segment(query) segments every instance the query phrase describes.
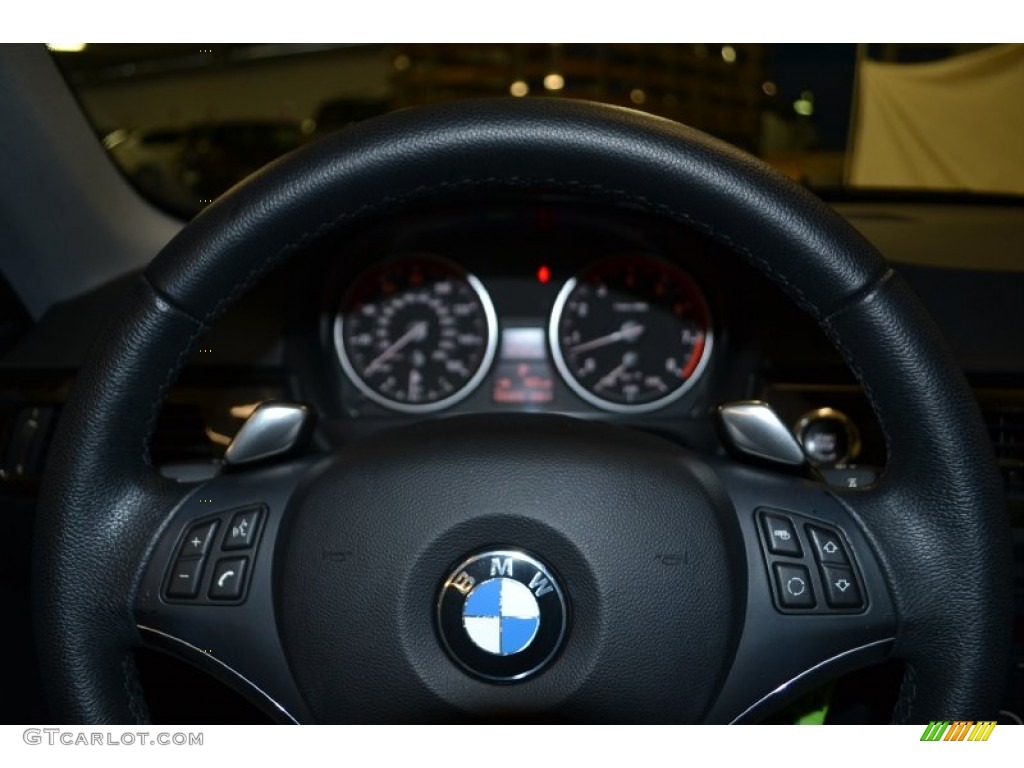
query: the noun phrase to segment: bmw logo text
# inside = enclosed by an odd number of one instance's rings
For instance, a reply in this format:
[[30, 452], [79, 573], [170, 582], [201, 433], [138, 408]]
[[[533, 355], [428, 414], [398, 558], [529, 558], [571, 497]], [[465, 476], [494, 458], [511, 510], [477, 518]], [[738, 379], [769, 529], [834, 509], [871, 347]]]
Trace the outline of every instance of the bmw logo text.
[[442, 587], [437, 606], [438, 629], [444, 646], [455, 662], [469, 673], [492, 682], [518, 682], [538, 673], [554, 659], [565, 638], [568, 617], [566, 603], [561, 587], [549, 568], [533, 557], [521, 551], [500, 549], [483, 552], [469, 557], [451, 570]]

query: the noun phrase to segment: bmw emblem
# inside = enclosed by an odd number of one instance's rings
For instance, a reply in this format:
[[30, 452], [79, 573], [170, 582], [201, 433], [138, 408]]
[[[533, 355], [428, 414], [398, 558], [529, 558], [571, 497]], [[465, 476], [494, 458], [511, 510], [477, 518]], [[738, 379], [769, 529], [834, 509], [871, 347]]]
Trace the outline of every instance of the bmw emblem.
[[555, 657], [563, 642], [567, 627], [567, 608], [562, 590], [549, 569], [535, 558], [514, 550], [494, 550], [477, 554], [463, 561], [451, 570], [442, 587], [438, 602], [437, 614], [440, 636], [451, 657], [468, 672], [492, 682], [513, 682], [523, 680], [539, 672]]

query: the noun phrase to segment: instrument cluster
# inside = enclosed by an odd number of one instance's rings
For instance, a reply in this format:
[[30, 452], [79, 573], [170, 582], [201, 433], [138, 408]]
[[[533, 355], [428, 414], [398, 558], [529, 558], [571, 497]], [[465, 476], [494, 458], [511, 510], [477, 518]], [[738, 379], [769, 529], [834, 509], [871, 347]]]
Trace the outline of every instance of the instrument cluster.
[[457, 409], [592, 411], [629, 415], [659, 411], [682, 399], [702, 379], [713, 353], [715, 336], [708, 300], [694, 276], [678, 263], [657, 252], [629, 249], [602, 254], [590, 260], [555, 258], [555, 264], [529, 262], [529, 271], [500, 271], [490, 262], [484, 274], [477, 274], [466, 261], [436, 250], [416, 250], [385, 253], [352, 277], [340, 302], [331, 308], [330, 340], [346, 386], [357, 400], [363, 399], [387, 412], [422, 414]]

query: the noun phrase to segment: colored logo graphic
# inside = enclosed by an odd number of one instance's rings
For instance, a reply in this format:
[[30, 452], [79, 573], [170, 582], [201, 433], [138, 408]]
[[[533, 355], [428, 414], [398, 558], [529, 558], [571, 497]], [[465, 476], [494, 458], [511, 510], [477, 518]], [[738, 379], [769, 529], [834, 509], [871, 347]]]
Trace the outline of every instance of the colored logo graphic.
[[449, 656], [466, 672], [489, 681], [507, 683], [520, 682], [538, 673], [554, 660], [566, 637], [569, 621], [567, 605], [561, 586], [551, 570], [539, 560], [519, 550], [494, 548], [468, 557], [449, 571], [438, 596], [436, 620], [440, 639]]
[[930, 721], [921, 737], [920, 741], [987, 741], [996, 725], [996, 721]]
[[490, 653], [503, 656], [518, 653], [526, 649], [532, 642], [540, 625], [540, 610], [537, 600], [527, 586], [518, 581], [507, 578], [498, 578], [485, 581], [475, 588], [466, 599], [463, 610], [463, 624], [471, 640], [480, 648]]

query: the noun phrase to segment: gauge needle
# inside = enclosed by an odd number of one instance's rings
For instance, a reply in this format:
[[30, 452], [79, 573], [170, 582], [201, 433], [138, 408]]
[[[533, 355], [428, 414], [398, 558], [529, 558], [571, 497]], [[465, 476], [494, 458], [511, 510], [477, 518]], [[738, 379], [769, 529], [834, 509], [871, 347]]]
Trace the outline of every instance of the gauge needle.
[[407, 332], [389, 346], [377, 357], [368, 364], [364, 372], [366, 376], [372, 375], [375, 371], [411, 342], [424, 340], [427, 334], [428, 326], [427, 321], [418, 321], [411, 326]]
[[630, 321], [626, 321], [619, 330], [604, 336], [576, 345], [568, 350], [570, 354], [574, 355], [621, 341], [633, 341], [643, 334], [645, 329], [643, 325]]

